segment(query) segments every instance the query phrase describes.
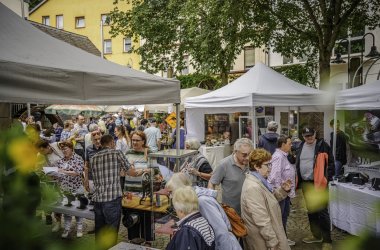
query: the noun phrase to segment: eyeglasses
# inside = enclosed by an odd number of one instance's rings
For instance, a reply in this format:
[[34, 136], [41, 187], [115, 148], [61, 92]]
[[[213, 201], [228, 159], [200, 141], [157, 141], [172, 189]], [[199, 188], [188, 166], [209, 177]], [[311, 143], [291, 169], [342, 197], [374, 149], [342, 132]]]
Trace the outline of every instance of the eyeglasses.
[[60, 151], [64, 151], [71, 150], [71, 148], [69, 147], [64, 147], [60, 149], [62, 150]]
[[130, 141], [135, 142], [139, 142], [143, 140], [133, 139]]
[[272, 167], [272, 163], [268, 163], [264, 164], [263, 162], [262, 166], [268, 166], [266, 167], [271, 168]]

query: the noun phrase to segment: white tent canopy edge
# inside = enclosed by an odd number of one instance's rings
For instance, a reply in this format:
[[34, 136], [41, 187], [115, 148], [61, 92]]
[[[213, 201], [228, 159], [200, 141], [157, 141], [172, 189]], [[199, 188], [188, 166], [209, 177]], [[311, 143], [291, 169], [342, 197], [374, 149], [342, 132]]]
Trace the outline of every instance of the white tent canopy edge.
[[[205, 125], [204, 120], [204, 114], [210, 114], [244, 112], [250, 112], [253, 118], [255, 115], [255, 107], [262, 106], [287, 107], [299, 107], [304, 110], [309, 112], [316, 109], [319, 111], [323, 110], [325, 121], [333, 115], [333, 101], [331, 97], [327, 92], [307, 87], [287, 78], [283, 75], [273, 70], [262, 63], [258, 63], [244, 75], [222, 88], [201, 96], [186, 99], [185, 103], [186, 113], [186, 124], [188, 136], [196, 137], [200, 140], [204, 140]], [[324, 123], [324, 136], [328, 136], [328, 126]], [[280, 116], [274, 116], [278, 119]], [[254, 137], [257, 134], [253, 133]]]

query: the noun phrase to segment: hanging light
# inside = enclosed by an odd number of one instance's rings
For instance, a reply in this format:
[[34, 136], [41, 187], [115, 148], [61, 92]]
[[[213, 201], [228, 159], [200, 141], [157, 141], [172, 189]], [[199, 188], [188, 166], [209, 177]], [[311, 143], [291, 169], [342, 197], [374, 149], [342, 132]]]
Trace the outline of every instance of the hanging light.
[[333, 63], [338, 64], [345, 63], [347, 62], [343, 60], [341, 55], [342, 54], [338, 53], [337, 52], [336, 57], [335, 59], [330, 62]]
[[370, 52], [364, 57], [371, 58], [380, 57], [380, 54], [377, 50], [377, 48], [374, 44], [372, 47], [371, 45], [371, 49]]

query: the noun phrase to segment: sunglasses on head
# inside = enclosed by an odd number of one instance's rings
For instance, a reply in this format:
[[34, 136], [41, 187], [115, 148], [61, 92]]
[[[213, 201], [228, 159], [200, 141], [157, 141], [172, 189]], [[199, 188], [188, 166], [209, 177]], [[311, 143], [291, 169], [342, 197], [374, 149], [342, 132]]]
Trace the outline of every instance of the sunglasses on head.
[[101, 135], [101, 132], [99, 131], [95, 131], [91, 132], [91, 134], [92, 136]]

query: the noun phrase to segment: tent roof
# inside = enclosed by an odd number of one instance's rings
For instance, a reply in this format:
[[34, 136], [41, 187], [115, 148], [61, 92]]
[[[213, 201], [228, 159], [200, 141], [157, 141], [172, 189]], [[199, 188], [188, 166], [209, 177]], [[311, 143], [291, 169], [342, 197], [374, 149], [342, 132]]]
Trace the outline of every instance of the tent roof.
[[7, 102], [56, 103], [61, 104], [95, 104], [102, 105], [168, 103], [180, 103], [180, 85], [178, 81], [159, 77], [124, 67], [88, 53], [50, 36], [39, 30], [28, 22], [24, 20], [0, 3], [0, 102]]
[[[180, 91], [180, 95], [181, 99], [180, 108], [181, 111], [184, 110], [184, 103], [186, 99], [187, 98], [202, 95], [210, 92], [210, 90], [208, 90], [196, 87], [191, 87], [193, 88], [189, 88], [181, 89]], [[170, 106], [172, 106], [172, 102], [167, 104], [147, 105], [145, 106], [145, 110], [147, 110], [157, 112], [168, 112], [169, 105]]]
[[376, 109], [380, 109], [380, 80], [359, 86], [354, 88], [343, 90], [338, 92], [336, 96], [336, 110], [357, 110]]
[[273, 70], [262, 63], [258, 63], [246, 73], [231, 83], [219, 89], [198, 97], [188, 98], [185, 102], [185, 108], [191, 108], [214, 107], [249, 107], [261, 105], [274, 106], [298, 106], [326, 104], [326, 100], [322, 100], [324, 95], [328, 96], [325, 92], [305, 86], [287, 78], [283, 75]]

